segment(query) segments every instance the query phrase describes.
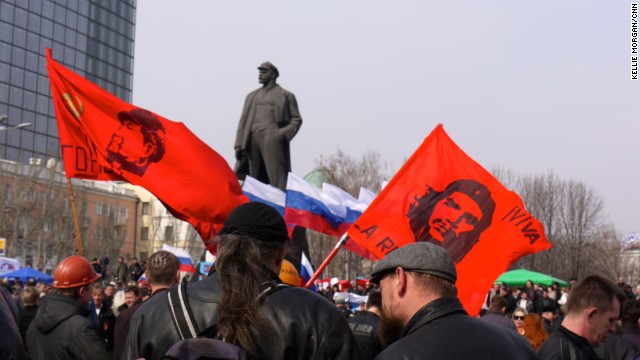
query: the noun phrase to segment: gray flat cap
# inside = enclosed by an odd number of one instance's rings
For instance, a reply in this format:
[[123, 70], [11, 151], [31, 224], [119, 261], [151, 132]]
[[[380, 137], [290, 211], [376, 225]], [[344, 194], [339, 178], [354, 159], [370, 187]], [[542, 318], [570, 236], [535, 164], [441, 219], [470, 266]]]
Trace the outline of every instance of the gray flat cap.
[[416, 242], [399, 248], [387, 254], [375, 267], [371, 276], [371, 282], [378, 284], [385, 273], [390, 271], [394, 271], [397, 267], [401, 267], [407, 271], [425, 273], [437, 276], [449, 281], [455, 284], [457, 277], [457, 272], [454, 264], [448, 253], [440, 246], [427, 242]]

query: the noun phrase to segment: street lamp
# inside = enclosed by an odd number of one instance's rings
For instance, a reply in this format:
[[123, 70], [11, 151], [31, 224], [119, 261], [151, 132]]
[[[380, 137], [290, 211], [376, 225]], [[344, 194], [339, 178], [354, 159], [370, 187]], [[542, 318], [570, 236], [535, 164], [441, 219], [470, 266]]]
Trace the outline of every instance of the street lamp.
[[[0, 125], [0, 131], [4, 131], [14, 129], [18, 129], [26, 127], [31, 126], [31, 123], [28, 123], [24, 122], [17, 125], [10, 126]], [[8, 116], [6, 115], [0, 115], [0, 124], [4, 123], [8, 120]]]

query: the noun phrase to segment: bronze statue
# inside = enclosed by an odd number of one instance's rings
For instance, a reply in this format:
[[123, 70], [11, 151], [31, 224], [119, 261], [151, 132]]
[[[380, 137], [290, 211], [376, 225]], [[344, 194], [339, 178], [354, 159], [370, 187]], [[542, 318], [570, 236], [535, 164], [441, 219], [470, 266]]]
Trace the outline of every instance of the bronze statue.
[[302, 122], [295, 95], [278, 85], [276, 81], [279, 75], [278, 69], [269, 62], [264, 62], [258, 67], [259, 73], [259, 81], [263, 86], [247, 95], [238, 128], [234, 148], [237, 161], [235, 172], [239, 179], [243, 179], [247, 174], [265, 183], [279, 188], [285, 191], [288, 173], [291, 169], [290, 153], [289, 144], [301, 126]]

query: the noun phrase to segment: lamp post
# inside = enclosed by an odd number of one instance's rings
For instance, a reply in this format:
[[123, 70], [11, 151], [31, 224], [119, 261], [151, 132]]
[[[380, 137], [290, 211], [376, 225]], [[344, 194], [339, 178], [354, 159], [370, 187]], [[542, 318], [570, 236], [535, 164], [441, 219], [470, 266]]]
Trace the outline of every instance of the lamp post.
[[4, 124], [8, 119], [8, 115], [0, 115], [0, 131], [12, 130], [13, 129], [18, 129], [26, 127], [31, 126], [31, 123], [23, 122], [16, 125], [1, 125]]

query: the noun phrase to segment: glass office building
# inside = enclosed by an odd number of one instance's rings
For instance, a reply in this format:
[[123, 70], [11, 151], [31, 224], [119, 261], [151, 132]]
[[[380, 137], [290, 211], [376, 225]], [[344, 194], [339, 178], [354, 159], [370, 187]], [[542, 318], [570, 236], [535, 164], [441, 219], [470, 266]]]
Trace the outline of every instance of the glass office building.
[[44, 164], [49, 158], [60, 159], [60, 149], [57, 128], [47, 73], [45, 48], [51, 48], [54, 59], [125, 101], [131, 102], [136, 8], [136, 0], [0, 0], [0, 115], [7, 115], [8, 119], [0, 124], [4, 126], [15, 126], [21, 123], [31, 123], [28, 127], [0, 132], [0, 159]]

